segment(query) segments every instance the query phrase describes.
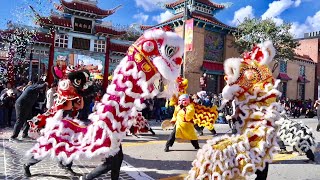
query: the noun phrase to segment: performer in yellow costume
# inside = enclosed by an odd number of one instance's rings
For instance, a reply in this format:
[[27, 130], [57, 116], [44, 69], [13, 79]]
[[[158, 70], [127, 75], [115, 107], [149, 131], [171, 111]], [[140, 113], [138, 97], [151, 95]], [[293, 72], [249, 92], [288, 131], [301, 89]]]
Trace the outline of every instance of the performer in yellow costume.
[[195, 149], [200, 149], [197, 136], [194, 127], [193, 119], [195, 114], [195, 110], [194, 106], [191, 102], [190, 104], [190, 99], [188, 94], [184, 94], [180, 96], [179, 97], [178, 104], [175, 108], [175, 110], [171, 122], [176, 124], [175, 125], [173, 131], [169, 137], [164, 150], [166, 152], [168, 152], [170, 147], [174, 144], [175, 138], [179, 138], [187, 140], [191, 140], [191, 142]]

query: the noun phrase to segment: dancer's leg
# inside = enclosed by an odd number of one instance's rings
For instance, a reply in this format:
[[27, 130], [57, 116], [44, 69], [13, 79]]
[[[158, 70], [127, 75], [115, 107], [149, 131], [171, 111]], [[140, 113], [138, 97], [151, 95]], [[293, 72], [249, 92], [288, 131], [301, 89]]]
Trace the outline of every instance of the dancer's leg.
[[267, 178], [268, 173], [268, 169], [269, 163], [266, 163], [266, 165], [264, 169], [262, 170], [264, 171], [257, 170], [255, 174], [257, 175], [256, 179], [254, 180], [266, 180]]
[[122, 147], [120, 147], [120, 150], [118, 154], [116, 155], [118, 156], [115, 156], [112, 162], [111, 176], [111, 180], [118, 180], [120, 175], [120, 170], [123, 159], [123, 154]]
[[166, 144], [165, 149], [164, 151], [167, 152], [169, 151], [169, 147], [172, 147], [174, 143], [175, 140], [176, 126], [174, 126], [173, 130], [168, 139]]
[[23, 167], [24, 167], [24, 175], [28, 177], [31, 177], [30, 166], [32, 166], [36, 164], [42, 160], [38, 160], [36, 159], [32, 156], [27, 162], [28, 163], [25, 163]]
[[111, 170], [111, 179], [114, 180], [118, 180], [119, 178], [120, 169], [123, 158], [123, 155], [122, 148], [120, 145], [120, 151], [114, 156], [106, 158], [103, 164], [102, 164], [97, 167], [92, 171], [88, 174], [81, 177], [81, 179], [86, 180], [90, 180], [100, 176], [103, 174], [104, 174]]
[[195, 149], [200, 149], [200, 147], [198, 141], [199, 140], [191, 140], [191, 144], [193, 145]]
[[288, 153], [286, 149], [286, 147], [283, 141], [278, 137], [277, 142], [280, 148], [280, 154], [284, 154]]
[[153, 134], [151, 135], [155, 135], [155, 133], [151, 127], [150, 126], [149, 131]]
[[307, 158], [312, 161], [315, 161], [315, 157], [314, 154], [310, 148], [306, 153]]

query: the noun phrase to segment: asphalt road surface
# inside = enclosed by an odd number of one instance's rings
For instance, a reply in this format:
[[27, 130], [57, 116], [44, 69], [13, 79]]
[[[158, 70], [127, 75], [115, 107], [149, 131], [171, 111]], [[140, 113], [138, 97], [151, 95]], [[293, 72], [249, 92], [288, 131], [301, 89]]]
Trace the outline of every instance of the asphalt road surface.
[[[191, 168], [191, 164], [195, 157], [197, 151], [193, 147], [190, 142], [176, 141], [169, 152], [164, 152], [165, 143], [171, 131], [165, 131], [161, 130], [159, 122], [150, 121], [150, 123], [156, 134], [154, 137], [151, 133], [147, 133], [136, 136], [127, 136], [123, 142], [123, 151], [125, 155], [121, 170], [121, 174], [120, 179], [125, 180], [151, 180], [155, 179], [166, 180], [176, 180], [183, 179]], [[306, 157], [300, 156], [296, 153], [291, 154], [280, 154], [276, 155], [274, 161], [270, 166], [268, 176], [268, 180], [319, 180], [320, 176], [319, 163], [305, 163]], [[23, 140], [14, 143], [7, 141], [13, 129], [0, 129], [0, 179], [24, 179], [22, 168], [24, 162], [26, 161], [25, 152], [32, 147], [35, 141], [29, 140]], [[27, 179], [36, 180], [41, 179], [45, 180], [54, 179], [78, 179], [78, 176], [71, 176], [59, 167], [57, 161], [47, 158], [31, 168], [32, 177]], [[79, 174], [87, 173], [101, 163], [101, 157], [95, 159], [75, 161], [73, 168]], [[228, 125], [216, 124], [216, 130], [219, 135], [231, 132]], [[315, 153], [317, 162], [320, 162], [320, 147], [319, 142], [320, 136], [319, 132], [313, 131], [316, 138], [317, 146]], [[208, 130], [204, 130], [204, 135], [199, 137], [201, 147], [207, 140], [212, 138], [211, 134]], [[317, 119], [299, 119], [314, 130], [317, 124]], [[110, 175], [106, 174], [96, 179], [110, 179]], [[292, 151], [292, 147], [287, 147], [288, 151]], [[254, 179], [253, 175], [250, 179]]]

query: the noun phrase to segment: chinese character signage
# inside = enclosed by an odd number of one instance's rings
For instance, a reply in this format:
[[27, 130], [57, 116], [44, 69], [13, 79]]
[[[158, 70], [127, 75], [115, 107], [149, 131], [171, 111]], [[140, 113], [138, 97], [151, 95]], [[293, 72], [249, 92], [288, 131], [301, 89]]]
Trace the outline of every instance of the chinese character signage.
[[90, 50], [90, 39], [79, 38], [77, 37], [73, 37], [72, 46], [72, 48], [76, 49], [89, 50]]
[[193, 28], [194, 20], [192, 19], [188, 19], [190, 20], [186, 20], [185, 29], [185, 45], [186, 51], [192, 51], [193, 49]]
[[92, 33], [91, 29], [92, 31], [92, 22], [91, 20], [87, 20], [78, 18], [75, 18], [74, 21], [74, 31], [89, 33], [91, 34]]

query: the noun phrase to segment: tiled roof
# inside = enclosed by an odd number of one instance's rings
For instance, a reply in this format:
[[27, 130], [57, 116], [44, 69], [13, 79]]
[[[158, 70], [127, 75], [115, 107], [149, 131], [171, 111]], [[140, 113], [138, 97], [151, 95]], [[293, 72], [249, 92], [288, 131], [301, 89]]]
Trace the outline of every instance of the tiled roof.
[[126, 33], [126, 31], [118, 31], [111, 28], [110, 28], [103, 26], [96, 25], [95, 28], [95, 33], [98, 34], [98, 33], [103, 34], [118, 35], [122, 35]]
[[32, 38], [35, 40], [33, 41], [45, 43], [50, 43], [50, 44], [52, 43], [52, 39], [51, 35], [45, 33], [39, 32], [40, 33], [36, 33], [36, 37]]
[[152, 25], [140, 25], [140, 29], [144, 31], [145, 30], [149, 29], [153, 27]]
[[[209, 0], [197, 0], [195, 1], [206, 5], [209, 6], [213, 7], [217, 9], [222, 9], [226, 7], [223, 5], [218, 4], [214, 3]], [[184, 0], [177, 0], [177, 1], [170, 3], [165, 4], [165, 7], [169, 8], [173, 8], [173, 7], [183, 3], [186, 1]]]
[[76, 1], [72, 0], [73, 1], [68, 2], [64, 0], [60, 0], [61, 4], [65, 7], [69, 9], [74, 10], [85, 12], [97, 15], [98, 16], [106, 17], [113, 14], [117, 9], [118, 7], [111, 10], [105, 10], [101, 9], [94, 4], [90, 4], [85, 2], [80, 1]]
[[48, 17], [41, 17], [38, 19], [38, 23], [40, 23], [40, 25], [46, 25], [53, 26], [53, 25], [65, 27], [70, 28], [72, 28], [71, 19], [67, 19], [63, 17], [55, 16], [52, 16]]
[[231, 27], [222, 23], [218, 20], [215, 17], [206, 15], [199, 13], [193, 12], [191, 16], [194, 18], [207, 22], [218, 25], [222, 27], [231, 28], [233, 29], [233, 27]]
[[128, 49], [130, 46], [121, 44], [111, 43], [110, 48], [111, 51], [120, 52], [126, 53]]
[[[224, 24], [219, 21], [215, 18], [211, 16], [203, 15], [205, 14], [197, 13], [193, 12], [191, 15], [191, 18], [194, 18], [196, 20], [200, 20], [213, 24], [230, 29], [235, 29], [235, 28]], [[161, 23], [156, 25], [157, 26], [161, 26], [161, 25], [175, 20], [181, 18], [183, 18], [183, 13], [180, 13], [165, 21]], [[141, 30], [145, 30], [153, 27], [155, 26], [141, 26]], [[144, 28], [146, 29], [143, 29]]]
[[296, 59], [308, 61], [313, 62], [313, 60], [309, 57], [311, 56], [305, 55], [301, 55], [295, 54], [294, 57]]
[[286, 81], [291, 80], [293, 79], [289, 77], [287, 73], [282, 73], [280, 72], [277, 77], [277, 79], [285, 80]]

